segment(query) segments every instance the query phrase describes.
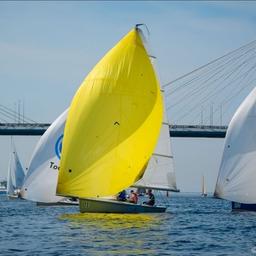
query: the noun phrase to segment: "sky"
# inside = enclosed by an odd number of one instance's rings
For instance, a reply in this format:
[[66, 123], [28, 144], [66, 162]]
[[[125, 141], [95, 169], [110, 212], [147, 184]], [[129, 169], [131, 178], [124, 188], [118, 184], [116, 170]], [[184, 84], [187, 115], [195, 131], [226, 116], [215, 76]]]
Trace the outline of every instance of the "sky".
[[[116, 1], [84, 2], [80, 1], [74, 2], [60, 2], [7, 1], [0, 3], [0, 85], [1, 89], [0, 103], [12, 109], [18, 100], [24, 101], [25, 107], [25, 115], [39, 122], [52, 122], [68, 107], [74, 94], [85, 77], [102, 56], [137, 23], [145, 23], [150, 31], [150, 46], [157, 59], [157, 68], [161, 82], [166, 83], [214, 59], [255, 39], [256, 35], [255, 27], [256, 23], [256, 2], [234, 1], [187, 2], [155, 1], [132, 1], [120, 2]], [[178, 186], [182, 191], [200, 191], [202, 174], [205, 174], [208, 190], [213, 191], [215, 184], [222, 153], [223, 145], [223, 139], [200, 139], [176, 138], [172, 141]], [[38, 137], [15, 137], [14, 141], [23, 164], [27, 167]], [[10, 137], [1, 137], [0, 138], [0, 178], [4, 178], [7, 172], [10, 150]]]

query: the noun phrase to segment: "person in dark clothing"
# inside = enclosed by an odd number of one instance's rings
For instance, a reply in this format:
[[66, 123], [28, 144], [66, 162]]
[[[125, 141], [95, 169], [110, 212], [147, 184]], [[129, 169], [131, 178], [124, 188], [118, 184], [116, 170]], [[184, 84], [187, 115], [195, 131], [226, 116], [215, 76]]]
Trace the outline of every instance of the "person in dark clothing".
[[118, 194], [117, 199], [119, 201], [126, 201], [127, 200], [126, 195], [126, 191], [124, 190], [122, 191]]
[[142, 203], [150, 206], [154, 206], [155, 202], [155, 198], [154, 194], [153, 194], [151, 189], [148, 190], [148, 194], [149, 200], [146, 202], [144, 202]]

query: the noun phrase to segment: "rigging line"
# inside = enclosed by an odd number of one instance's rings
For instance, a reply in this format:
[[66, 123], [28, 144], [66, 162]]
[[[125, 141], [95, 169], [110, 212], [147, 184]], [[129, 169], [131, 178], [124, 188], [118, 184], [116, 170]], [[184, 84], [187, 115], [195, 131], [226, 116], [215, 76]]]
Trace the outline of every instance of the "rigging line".
[[[0, 103], [0, 107], [4, 108], [6, 112], [7, 111], [11, 113], [12, 116], [13, 114], [16, 118], [17, 113], [18, 112], [14, 111], [11, 109], [1, 104]], [[37, 122], [25, 116], [24, 115], [25, 122], [31, 121], [29, 122], [37, 123]]]
[[[256, 80], [256, 78], [255, 78], [251, 81], [249, 82], [251, 83], [247, 83], [247, 85], [239, 89], [235, 94], [231, 95], [232, 96], [222, 102], [215, 110], [213, 113], [215, 113], [220, 109], [221, 105], [222, 107], [231, 101], [234, 97], [238, 95], [246, 88], [247, 88], [252, 85], [252, 82]], [[229, 107], [231, 106], [227, 107], [228, 108], [224, 109], [223, 114], [225, 114], [227, 109], [231, 108]], [[256, 68], [256, 65], [253, 67]], [[208, 120], [207, 118], [206, 121]]]
[[[215, 72], [211, 77], [206, 80], [201, 81], [198, 86], [195, 87], [197, 88], [193, 88], [192, 93], [197, 90], [203, 88], [205, 88], [207, 86], [207, 82], [206, 84], [204, 83], [209, 81], [209, 83], [211, 79], [220, 74], [224, 72], [225, 70], [222, 69], [222, 70]], [[181, 98], [178, 100], [173, 104], [168, 106], [168, 107], [172, 107], [178, 103], [179, 105], [180, 101]], [[190, 91], [186, 94], [189, 95], [191, 94], [191, 91]], [[239, 63], [235, 63], [235, 65], [234, 66], [238, 64]], [[231, 70], [228, 70], [228, 72], [231, 72]], [[182, 98], [184, 97], [182, 94]], [[218, 79], [213, 80], [215, 81]], [[252, 58], [251, 56], [250, 59]], [[244, 61], [245, 62], [248, 60]], [[221, 77], [224, 75], [220, 76]], [[224, 74], [225, 76], [225, 73]]]
[[8, 123], [8, 121], [1, 117], [0, 116], [0, 120], [4, 121], [4, 123]]
[[[207, 82], [211, 80], [212, 78], [221, 73], [224, 72], [223, 68], [220, 72], [218, 71], [214, 73], [211, 77], [206, 80], [202, 81], [196, 88], [193, 88], [192, 94], [193, 92], [193, 91], [197, 90], [197, 91], [204, 88], [208, 86]], [[175, 105], [180, 103], [180, 99], [178, 100], [174, 103], [174, 104], [167, 107], [167, 108], [173, 106], [171, 107], [175, 106]], [[191, 96], [191, 92], [188, 92], [184, 97], [182, 94], [182, 98], [187, 96], [187, 95]], [[252, 59], [255, 55], [251, 56], [250, 55], [249, 59]], [[247, 59], [246, 61], [242, 62], [242, 65], [243, 64], [249, 60]], [[237, 62], [234, 66], [238, 64]], [[241, 65], [241, 64], [239, 65], [240, 67]], [[221, 69], [221, 68], [222, 67], [218, 68]], [[229, 69], [228, 72], [230, 72]], [[216, 81], [215, 79], [214, 81]], [[225, 73], [224, 74], [225, 76]]]
[[[234, 98], [234, 96], [237, 96], [242, 90], [246, 88], [250, 85], [251, 85], [252, 82], [256, 80], [256, 78], [252, 79], [251, 81], [248, 79], [248, 84], [240, 89], [238, 92], [233, 95], [230, 95], [232, 96], [222, 102], [222, 105], [226, 105], [229, 101], [230, 103], [230, 100]], [[256, 68], [256, 64], [253, 68], [255, 69]], [[249, 84], [249, 80], [250, 82]]]
[[14, 117], [13, 120], [15, 121], [16, 118], [18, 113], [17, 112], [12, 110], [8, 108], [3, 105], [0, 104], [0, 107], [2, 107], [2, 111], [4, 111], [4, 112], [9, 114], [10, 115]]
[[[215, 88], [220, 86], [224, 83], [217, 83], [217, 81], [223, 79], [224, 82], [229, 78], [234, 76], [237, 73], [241, 72], [251, 61], [255, 56], [256, 55], [253, 55], [246, 59], [241, 63], [241, 62], [236, 63], [231, 69], [227, 69], [227, 71], [223, 70], [226, 72], [219, 72], [217, 75], [216, 73], [212, 76], [206, 80], [203, 81], [191, 91], [190, 91], [184, 95], [179, 96], [181, 97], [176, 98], [175, 97], [176, 101], [172, 102], [172, 100], [167, 100], [168, 103], [168, 101], [172, 103], [173, 104], [167, 104], [167, 109], [173, 108], [173, 109], [177, 107], [179, 105], [183, 105], [184, 101], [183, 99], [186, 98], [191, 98], [191, 102], [192, 100], [194, 103], [194, 98], [198, 96], [195, 96], [200, 93], [200, 95], [203, 95], [204, 93], [203, 89], [209, 87], [215, 86]], [[212, 95], [209, 92], [208, 95]]]
[[0, 114], [6, 117], [12, 121], [15, 120], [13, 118], [6, 114], [7, 113], [2, 112], [1, 108], [0, 110]]
[[[233, 80], [228, 83], [223, 90], [225, 90], [234, 80], [238, 82], [236, 83], [240, 83], [241, 82], [237, 79], [240, 79], [242, 76], [245, 77], [253, 70], [254, 66], [248, 70], [246, 71], [248, 72], [244, 73], [238, 77], [237, 76], [233, 78]], [[225, 100], [221, 102], [216, 109], [217, 110], [213, 112], [216, 113], [216, 111], [218, 111], [221, 107], [222, 105], [223, 107], [224, 103], [227, 100]], [[200, 105], [202, 109], [203, 106], [203, 111], [206, 110], [204, 106]], [[209, 119], [209, 115], [207, 120], [206, 118], [206, 121], [210, 120]], [[216, 93], [212, 95], [213, 97]], [[202, 113], [197, 114], [199, 115]], [[195, 121], [194, 119], [193, 121]], [[231, 97], [232, 99], [232, 96]]]
[[[219, 80], [220, 79], [224, 76], [226, 75], [226, 76], [223, 81], [225, 81], [235, 73], [235, 72], [240, 69], [238, 68], [245, 67], [244, 63], [245, 64], [247, 65], [249, 61], [255, 57], [256, 55], [253, 55], [248, 59], [241, 63], [236, 67], [233, 68], [233, 70], [229, 70], [228, 73], [225, 73], [221, 75], [221, 76], [210, 82], [206, 81], [205, 85], [203, 86], [196, 87], [192, 93], [188, 93], [184, 96], [182, 97], [186, 98], [186, 96], [190, 96], [189, 97], [196, 95], [195, 94], [202, 92], [200, 90], [206, 87], [208, 87], [212, 84]], [[175, 102], [174, 104], [167, 107], [167, 109], [171, 108], [171, 107], [173, 108], [181, 103], [180, 100], [179, 102]], [[213, 90], [207, 95], [211, 95], [211, 93], [215, 90]], [[226, 88], [224, 87], [226, 86], [222, 87], [220, 88]], [[222, 84], [217, 85], [218, 86]], [[217, 91], [219, 91], [218, 89]], [[192, 99], [191, 100], [192, 102]], [[200, 105], [200, 102], [199, 103]]]
[[249, 43], [238, 48], [232, 51], [227, 53], [222, 56], [207, 63], [188, 73], [177, 78], [176, 79], [169, 82], [163, 85], [163, 88], [169, 85], [170, 84], [175, 82], [195, 72], [208, 66], [213, 63], [218, 62], [216, 61], [220, 60], [233, 53], [239, 51], [244, 48], [250, 45], [255, 43], [256, 41], [256, 40], [254, 40], [250, 42]]
[[[238, 59], [244, 56], [252, 50], [253, 50], [256, 48], [254, 47], [241, 54], [237, 56], [227, 56], [229, 57], [225, 59], [221, 65], [221, 61], [216, 68], [217, 63], [215, 63], [215, 66], [211, 67], [212, 66], [207, 67], [208, 69], [208, 71], [203, 71], [203, 75], [202, 72], [198, 74], [198, 75], [191, 79], [187, 81], [186, 81], [185, 85], [184, 82], [179, 88], [179, 84], [170, 92], [167, 94], [172, 94], [188, 85], [192, 83], [191, 82], [195, 80], [199, 77], [199, 78], [205, 75], [215, 69], [215, 70], [220, 68], [220, 67], [224, 66], [231, 61], [234, 60]], [[171, 89], [175, 86], [175, 84], [171, 86], [168, 88]], [[168, 89], [165, 90], [168, 91]]]
[[[222, 80], [225, 81], [229, 78], [237, 71], [242, 67], [243, 68], [244, 68], [246, 64], [247, 65], [254, 56], [256, 56], [256, 55], [253, 56], [249, 59], [245, 61], [238, 66], [232, 70], [228, 71], [231, 73], [227, 74], [227, 76]], [[234, 80], [243, 76], [244, 74], [246, 78], [247, 73], [251, 71], [251, 68], [248, 70], [243, 74], [241, 76], [235, 77], [225, 86], [219, 88], [219, 90], [218, 90], [212, 95], [210, 96], [213, 96], [217, 94], [218, 91], [219, 93], [221, 89], [226, 89]], [[238, 73], [238, 74], [242, 72], [241, 71], [239, 72]], [[212, 82], [214, 82], [218, 81], [216, 80], [214, 81]], [[212, 91], [213, 93], [213, 90]]]
[[174, 88], [172, 88], [176, 85], [174, 84], [173, 83], [173, 87], [170, 87], [170, 91], [169, 93], [167, 89], [167, 94], [170, 95], [171, 95], [182, 89], [191, 85], [191, 83], [202, 80], [203, 80], [205, 76], [206, 78], [208, 74], [211, 73], [216, 70], [221, 70], [222, 67], [227, 65], [227, 64], [235, 59], [239, 58], [243, 55], [241, 55], [235, 58], [231, 59], [230, 59], [225, 62], [224, 61], [221, 65], [212, 67], [207, 69], [203, 72], [201, 72], [197, 74], [195, 74], [195, 76], [190, 79], [189, 79], [181, 84], [179, 84]]
[[14, 123], [16, 120], [17, 113], [15, 111], [15, 114], [11, 113], [13, 112], [7, 111], [5, 109], [1, 108], [3, 106], [0, 105], [0, 111], [2, 111], [2, 114], [5, 113], [5, 116], [8, 115], [8, 118], [12, 120]]
[[[247, 71], [248, 72], [242, 75], [246, 77], [250, 72], [252, 70], [256, 67], [254, 65], [254, 67]], [[178, 121], [182, 120], [183, 118], [187, 116], [190, 112], [186, 112], [181, 118], [180, 117]], [[196, 106], [192, 108], [193, 110], [196, 109], [197, 106]], [[205, 120], [208, 121], [209, 119], [209, 115], [208, 118]]]
[[[236, 96], [240, 94], [243, 90], [252, 85], [250, 84], [248, 84], [248, 85], [240, 89], [236, 94], [237, 95], [234, 95], [228, 99], [230, 100], [223, 104], [224, 105], [225, 105]], [[226, 110], [222, 112], [223, 117], [227, 112], [227, 110], [231, 108], [232, 105], [231, 104], [229, 105], [224, 109]], [[220, 108], [219, 106], [218, 109], [217, 109], [212, 113], [216, 113]], [[254, 80], [256, 80], [255, 78]]]
[[5, 113], [5, 117], [7, 115], [9, 116], [7, 117], [13, 121], [15, 121], [16, 117], [16, 115], [11, 114], [7, 111], [3, 109], [2, 110], [0, 105], [0, 110], [2, 114]]
[[[190, 111], [189, 111], [184, 114], [183, 115], [179, 120], [183, 120], [187, 115], [191, 113], [192, 110], [196, 109], [198, 106], [198, 105], [195, 106], [190, 109]], [[248, 72], [242, 75], [244, 76], [245, 74], [245, 78], [249, 73], [250, 71], [254, 69], [256, 65], [254, 65], [252, 69], [251, 67], [251, 69], [247, 71]], [[205, 98], [202, 102], [201, 100], [201, 104], [207, 100], [207, 98], [205, 101]]]
[[0, 106], [0, 110], [3, 115], [4, 112], [6, 117], [8, 114], [8, 118], [12, 120], [14, 122], [16, 122], [16, 118], [17, 116], [12, 113], [9, 113], [11, 112], [4, 110], [6, 109], [1, 108], [1, 104]]

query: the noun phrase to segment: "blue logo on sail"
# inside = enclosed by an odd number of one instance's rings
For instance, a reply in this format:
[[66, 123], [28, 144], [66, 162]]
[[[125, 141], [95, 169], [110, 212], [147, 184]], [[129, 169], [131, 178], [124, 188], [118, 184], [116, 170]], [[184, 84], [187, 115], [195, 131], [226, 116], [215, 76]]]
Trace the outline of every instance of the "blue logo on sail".
[[57, 139], [55, 146], [55, 152], [58, 158], [60, 159], [61, 155], [62, 146], [63, 134]]

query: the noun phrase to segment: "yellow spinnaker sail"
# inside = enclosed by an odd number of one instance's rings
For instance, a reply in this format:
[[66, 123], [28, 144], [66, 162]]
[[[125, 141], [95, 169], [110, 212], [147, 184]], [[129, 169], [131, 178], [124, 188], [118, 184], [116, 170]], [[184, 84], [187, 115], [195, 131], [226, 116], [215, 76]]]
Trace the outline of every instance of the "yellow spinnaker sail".
[[88, 75], [78, 90], [72, 101], [68, 115], [65, 128], [57, 190], [57, 194], [80, 197], [99, 197], [113, 195], [135, 183], [142, 175], [154, 149], [159, 135], [163, 112], [162, 98], [158, 81], [153, 67], [145, 49], [138, 29], [133, 29], [113, 48], [107, 53]]

